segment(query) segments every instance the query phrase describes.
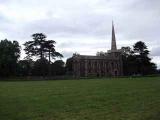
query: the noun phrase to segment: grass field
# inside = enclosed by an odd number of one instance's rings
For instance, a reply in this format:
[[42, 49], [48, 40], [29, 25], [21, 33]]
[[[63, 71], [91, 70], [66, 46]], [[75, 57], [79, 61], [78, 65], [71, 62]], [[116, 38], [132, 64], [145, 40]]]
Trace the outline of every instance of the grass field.
[[43, 81], [28, 81], [0, 82], [0, 120], [160, 120], [160, 77], [148, 77], [144, 78], [121, 78], [109, 79], [77, 80]]

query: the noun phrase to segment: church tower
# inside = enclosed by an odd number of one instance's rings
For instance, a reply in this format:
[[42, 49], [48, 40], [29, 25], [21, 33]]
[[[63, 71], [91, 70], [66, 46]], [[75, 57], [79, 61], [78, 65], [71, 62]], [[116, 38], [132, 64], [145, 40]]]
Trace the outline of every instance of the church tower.
[[72, 61], [72, 65], [71, 72], [69, 73], [73, 74], [73, 76], [77, 78], [80, 77], [101, 77], [106, 76], [104, 77], [111, 76], [122, 76], [123, 74], [123, 65], [121, 53], [121, 49], [117, 49], [116, 43], [116, 39], [114, 27], [113, 20], [112, 23], [112, 27], [111, 44], [111, 49], [107, 51], [107, 53], [103, 56], [81, 55], [73, 55], [73, 57], [69, 59]]
[[116, 41], [115, 33], [113, 21], [112, 22], [112, 36], [111, 41], [112, 39], [111, 44], [111, 51], [116, 51], [117, 50]]

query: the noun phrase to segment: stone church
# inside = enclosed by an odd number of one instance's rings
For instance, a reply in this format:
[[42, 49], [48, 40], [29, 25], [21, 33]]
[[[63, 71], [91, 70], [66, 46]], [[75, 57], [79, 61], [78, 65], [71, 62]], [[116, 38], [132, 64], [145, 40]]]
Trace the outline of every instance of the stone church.
[[116, 42], [115, 32], [113, 22], [112, 24], [112, 31], [111, 46], [111, 50], [108, 50], [106, 54], [102, 56], [98, 56], [84, 55], [73, 55], [71, 59], [72, 59], [72, 73], [74, 76], [75, 77], [92, 77], [115, 76], [121, 76], [123, 75], [122, 64], [121, 50], [119, 49], [117, 49]]

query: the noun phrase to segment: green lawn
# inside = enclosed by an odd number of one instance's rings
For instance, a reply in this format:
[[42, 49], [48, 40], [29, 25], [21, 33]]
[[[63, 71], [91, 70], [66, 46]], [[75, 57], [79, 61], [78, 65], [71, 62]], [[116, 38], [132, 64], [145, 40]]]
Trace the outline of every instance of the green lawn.
[[34, 81], [0, 82], [0, 120], [160, 120], [160, 77], [148, 77], [144, 78], [121, 78], [109, 79], [77, 80], [43, 81]]

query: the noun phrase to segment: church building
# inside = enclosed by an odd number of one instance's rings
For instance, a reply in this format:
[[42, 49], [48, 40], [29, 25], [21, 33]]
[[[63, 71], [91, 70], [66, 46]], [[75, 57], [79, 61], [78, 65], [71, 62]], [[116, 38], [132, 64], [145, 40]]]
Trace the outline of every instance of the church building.
[[122, 76], [123, 74], [122, 65], [122, 61], [121, 50], [119, 49], [117, 49], [116, 42], [115, 32], [113, 22], [112, 25], [112, 31], [111, 46], [111, 50], [108, 50], [106, 54], [102, 56], [98, 56], [84, 55], [73, 55], [71, 59], [72, 59], [72, 73], [74, 76], [75, 77], [92, 77], [115, 76]]

